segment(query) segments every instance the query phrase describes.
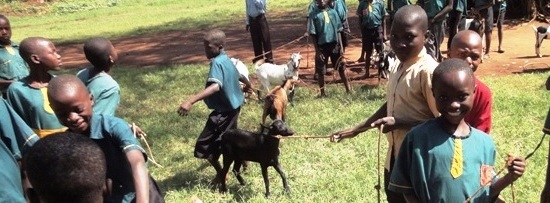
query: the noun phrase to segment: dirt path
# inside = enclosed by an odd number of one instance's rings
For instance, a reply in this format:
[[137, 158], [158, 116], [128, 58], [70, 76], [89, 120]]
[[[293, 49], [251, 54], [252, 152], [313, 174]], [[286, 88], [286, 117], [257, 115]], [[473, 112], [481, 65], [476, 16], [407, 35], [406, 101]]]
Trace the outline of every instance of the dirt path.
[[[114, 45], [119, 51], [121, 66], [140, 67], [151, 67], [170, 64], [192, 64], [199, 63], [208, 64], [202, 45], [202, 33], [206, 30], [191, 30], [152, 34], [113, 40]], [[501, 54], [496, 52], [498, 45], [496, 27], [493, 32], [490, 58], [486, 59], [477, 72], [479, 76], [490, 76], [505, 75], [534, 70], [539, 71], [550, 69], [547, 62], [550, 57], [550, 47], [546, 46], [549, 42], [544, 43], [541, 48], [542, 58], [536, 57], [534, 48], [535, 38], [534, 32], [531, 26], [537, 26], [541, 24], [536, 22], [531, 24], [507, 25], [505, 27], [503, 48], [507, 51]], [[292, 52], [301, 52], [305, 59], [301, 65], [300, 73], [305, 81], [313, 82], [312, 75], [314, 64], [312, 47], [306, 46], [306, 38], [281, 48], [279, 47], [302, 36], [305, 32], [305, 20], [300, 19], [298, 15], [290, 16], [285, 13], [268, 17], [271, 33], [273, 48], [279, 48], [273, 51], [276, 63], [285, 63]], [[253, 52], [249, 33], [244, 29], [244, 25], [240, 22], [235, 22], [235, 26], [222, 28], [226, 32], [227, 38], [226, 50], [230, 56], [238, 58], [249, 63], [253, 57]], [[64, 66], [70, 68], [81, 67], [86, 64], [81, 48], [82, 44], [67, 44], [58, 46], [64, 62]], [[360, 39], [352, 38], [345, 55], [349, 60], [357, 60], [360, 50]], [[352, 32], [359, 37], [359, 30], [356, 16], [351, 16], [350, 22]], [[374, 83], [378, 81], [373, 78], [363, 80], [354, 80], [353, 83]], [[356, 68], [349, 72], [352, 79], [359, 74], [360, 68]], [[442, 50], [446, 50], [446, 41], [442, 46]], [[332, 80], [333, 76], [327, 76], [327, 80]]]

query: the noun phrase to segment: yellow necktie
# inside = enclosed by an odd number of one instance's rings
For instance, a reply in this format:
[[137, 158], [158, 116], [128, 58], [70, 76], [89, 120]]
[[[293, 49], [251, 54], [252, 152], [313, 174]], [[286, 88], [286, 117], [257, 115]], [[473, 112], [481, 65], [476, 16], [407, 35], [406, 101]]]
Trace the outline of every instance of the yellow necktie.
[[323, 10], [324, 17], [325, 19], [325, 23], [330, 23], [330, 20], [327, 10]]
[[15, 51], [12, 49], [14, 48], [9, 45], [6, 45], [5, 47], [9, 54], [14, 55], [15, 55]]
[[369, 13], [373, 11], [373, 7], [372, 4], [369, 4], [368, 8], [369, 12]]
[[451, 171], [450, 171], [453, 178], [458, 178], [463, 172], [463, 157], [462, 140], [459, 138], [454, 138], [454, 149], [453, 158], [451, 166]]

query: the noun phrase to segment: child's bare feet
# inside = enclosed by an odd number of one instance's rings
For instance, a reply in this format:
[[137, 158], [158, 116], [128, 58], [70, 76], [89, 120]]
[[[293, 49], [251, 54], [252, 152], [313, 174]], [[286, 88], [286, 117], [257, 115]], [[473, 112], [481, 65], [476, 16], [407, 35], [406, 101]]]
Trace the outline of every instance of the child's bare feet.
[[503, 49], [499, 48], [497, 52], [500, 53], [504, 53], [506, 51]]

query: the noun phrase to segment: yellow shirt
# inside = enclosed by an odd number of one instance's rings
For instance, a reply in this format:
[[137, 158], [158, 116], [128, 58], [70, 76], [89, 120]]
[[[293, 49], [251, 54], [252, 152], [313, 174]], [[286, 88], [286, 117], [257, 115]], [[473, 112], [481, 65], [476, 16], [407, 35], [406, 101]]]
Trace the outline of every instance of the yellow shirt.
[[[391, 116], [409, 122], [419, 124], [429, 119], [439, 116], [439, 113], [436, 107], [431, 87], [432, 87], [431, 80], [433, 71], [438, 64], [431, 56], [426, 53], [425, 47], [416, 57], [404, 62], [398, 62], [391, 68], [387, 85], [387, 116]], [[386, 134], [389, 145], [386, 158], [385, 168], [389, 171], [392, 151], [394, 159], [396, 158], [404, 138], [410, 128], [404, 129], [396, 129]]]

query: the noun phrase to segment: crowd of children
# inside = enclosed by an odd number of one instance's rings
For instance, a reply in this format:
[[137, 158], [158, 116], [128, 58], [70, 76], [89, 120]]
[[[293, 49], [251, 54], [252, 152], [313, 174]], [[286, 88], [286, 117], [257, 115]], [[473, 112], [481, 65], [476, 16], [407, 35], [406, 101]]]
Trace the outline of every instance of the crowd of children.
[[[388, 1], [388, 11], [381, 0], [361, 0], [357, 9], [362, 35], [362, 50], [360, 60], [367, 61], [374, 49], [381, 55], [383, 42], [387, 39], [386, 22], [390, 22], [390, 45], [399, 61], [391, 67], [386, 92], [386, 102], [367, 119], [354, 127], [333, 133], [330, 140], [338, 140], [354, 137], [372, 128], [383, 128], [388, 137], [388, 148], [385, 165], [384, 184], [388, 202], [461, 202], [465, 200], [484, 202], [495, 199], [500, 191], [523, 175], [526, 161], [522, 158], [510, 156], [507, 165], [508, 173], [501, 177], [495, 177], [495, 146], [489, 134], [491, 127], [492, 96], [490, 89], [474, 75], [484, 54], [488, 55], [490, 37], [486, 43], [487, 48], [483, 54], [482, 38], [474, 31], [457, 31], [455, 26], [468, 6], [462, 0], [419, 0], [417, 5], [412, 5], [407, 1]], [[6, 100], [0, 97], [0, 141], [0, 161], [5, 169], [0, 170], [0, 182], [6, 183], [0, 190], [0, 202], [25, 202], [25, 196], [31, 202], [164, 202], [162, 194], [146, 167], [147, 156], [134, 135], [133, 129], [123, 120], [114, 116], [120, 99], [120, 86], [108, 73], [118, 59], [117, 51], [108, 39], [100, 37], [93, 38], [85, 42], [83, 50], [91, 66], [73, 75], [52, 75], [50, 71], [60, 70], [61, 58], [51, 40], [39, 37], [27, 37], [19, 45], [11, 40], [11, 27], [8, 19], [0, 14], [0, 89]], [[208, 160], [218, 174], [222, 167], [218, 160], [221, 154], [221, 136], [226, 130], [236, 128], [244, 98], [242, 92], [252, 90], [249, 81], [240, 75], [224, 50], [226, 38], [224, 31], [213, 29], [204, 34], [203, 42], [206, 58], [211, 61], [204, 89], [180, 103], [178, 114], [186, 116], [196, 102], [203, 100], [212, 111], [196, 141], [194, 157]], [[345, 66], [336, 66], [347, 45], [346, 35], [350, 32], [347, 20], [347, 7], [344, 0], [313, 0], [308, 8], [308, 34], [312, 37], [315, 50], [315, 67], [321, 97], [326, 96], [324, 77], [329, 59], [338, 71], [348, 93], [350, 85], [345, 73]], [[451, 17], [452, 37], [448, 45], [450, 59], [444, 60], [440, 50], [448, 13]], [[492, 2], [479, 0], [473, 3], [473, 10], [488, 19], [492, 18]], [[499, 52], [503, 52], [501, 28], [506, 5], [506, 1], [498, 1]], [[256, 10], [262, 17], [265, 12], [265, 1], [260, 1], [264, 10]], [[247, 6], [248, 20], [254, 20], [251, 9]], [[23, 165], [29, 181], [19, 167], [24, 154]], [[492, 22], [485, 33], [490, 36]], [[251, 7], [259, 2], [246, 1]], [[368, 76], [369, 62], [364, 73]], [[239, 81], [244, 82], [245, 86], [242, 90]], [[67, 159], [55, 159], [61, 156]]]

